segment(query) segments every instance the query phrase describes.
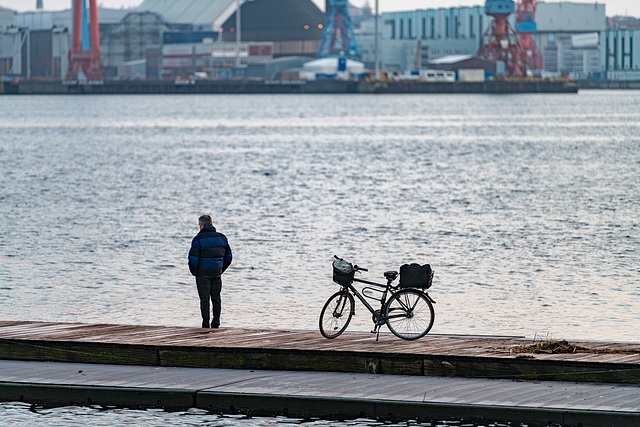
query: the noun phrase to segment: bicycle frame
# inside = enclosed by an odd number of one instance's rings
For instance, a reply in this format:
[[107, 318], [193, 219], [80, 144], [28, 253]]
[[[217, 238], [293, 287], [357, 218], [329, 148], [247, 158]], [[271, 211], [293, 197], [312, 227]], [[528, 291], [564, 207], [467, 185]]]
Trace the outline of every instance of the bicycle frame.
[[[363, 283], [369, 285], [384, 288], [383, 294], [380, 300], [381, 304], [379, 312], [371, 306], [365, 298], [355, 287], [353, 283], [345, 284], [341, 284], [342, 287], [347, 289], [353, 293], [375, 318], [375, 328], [378, 328], [388, 319], [403, 317], [404, 315], [402, 314], [394, 316], [384, 316], [384, 308], [387, 302], [387, 298], [388, 293], [394, 294], [395, 293], [390, 281], [385, 285], [358, 278], [353, 278], [353, 282]], [[398, 302], [404, 306], [403, 301]], [[405, 306], [405, 310], [410, 308]]]

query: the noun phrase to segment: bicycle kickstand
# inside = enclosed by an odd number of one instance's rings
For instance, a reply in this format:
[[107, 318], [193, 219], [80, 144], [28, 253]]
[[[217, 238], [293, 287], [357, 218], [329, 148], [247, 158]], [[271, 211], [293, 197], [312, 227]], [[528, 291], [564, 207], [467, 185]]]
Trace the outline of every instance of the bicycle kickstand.
[[379, 341], [379, 333], [381, 324], [377, 323], [374, 325], [374, 329], [370, 332], [376, 334], [376, 341]]

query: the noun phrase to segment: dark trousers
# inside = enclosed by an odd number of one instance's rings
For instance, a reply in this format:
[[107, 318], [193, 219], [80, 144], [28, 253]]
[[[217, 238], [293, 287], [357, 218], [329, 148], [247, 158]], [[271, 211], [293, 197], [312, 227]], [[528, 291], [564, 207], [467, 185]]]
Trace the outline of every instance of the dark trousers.
[[[217, 328], [220, 324], [221, 302], [221, 295], [222, 282], [221, 277], [202, 276], [198, 275], [196, 279], [197, 288], [200, 300], [200, 307], [203, 327], [210, 327]], [[211, 301], [212, 309], [212, 316], [211, 325], [209, 322], [209, 301]]]

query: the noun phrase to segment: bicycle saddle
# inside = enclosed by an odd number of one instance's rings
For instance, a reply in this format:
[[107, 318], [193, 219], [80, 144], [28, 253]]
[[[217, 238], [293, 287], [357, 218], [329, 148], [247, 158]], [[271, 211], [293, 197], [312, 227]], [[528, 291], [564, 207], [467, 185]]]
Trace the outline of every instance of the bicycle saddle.
[[384, 273], [384, 277], [388, 280], [394, 281], [397, 276], [398, 276], [398, 272], [396, 271], [387, 271], [385, 272]]

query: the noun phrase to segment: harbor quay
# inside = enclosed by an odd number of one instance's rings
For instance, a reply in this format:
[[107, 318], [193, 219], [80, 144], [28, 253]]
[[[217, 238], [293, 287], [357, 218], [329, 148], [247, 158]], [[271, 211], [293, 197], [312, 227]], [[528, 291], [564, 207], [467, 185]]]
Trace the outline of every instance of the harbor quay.
[[285, 415], [303, 417], [439, 419], [456, 418], [561, 425], [640, 426], [640, 343], [571, 342], [572, 352], [554, 352], [521, 337], [449, 335], [429, 335], [417, 341], [403, 341], [389, 334], [384, 334], [346, 333], [336, 339], [328, 340], [315, 331], [224, 329], [15, 321], [0, 322], [0, 400], [47, 405], [106, 405], [150, 407], [173, 409], [194, 407], [228, 413]]
[[302, 80], [200, 80], [186, 79], [184, 80], [106, 80], [102, 81], [54, 80], [24, 80], [17, 82], [0, 82], [0, 95], [58, 95], [75, 94], [79, 95], [120, 94], [430, 94], [502, 94], [525, 93], [577, 93], [580, 85], [574, 81], [534, 79], [512, 80], [499, 80], [476, 82], [372, 81], [359, 81], [323, 80], [310, 81]]

